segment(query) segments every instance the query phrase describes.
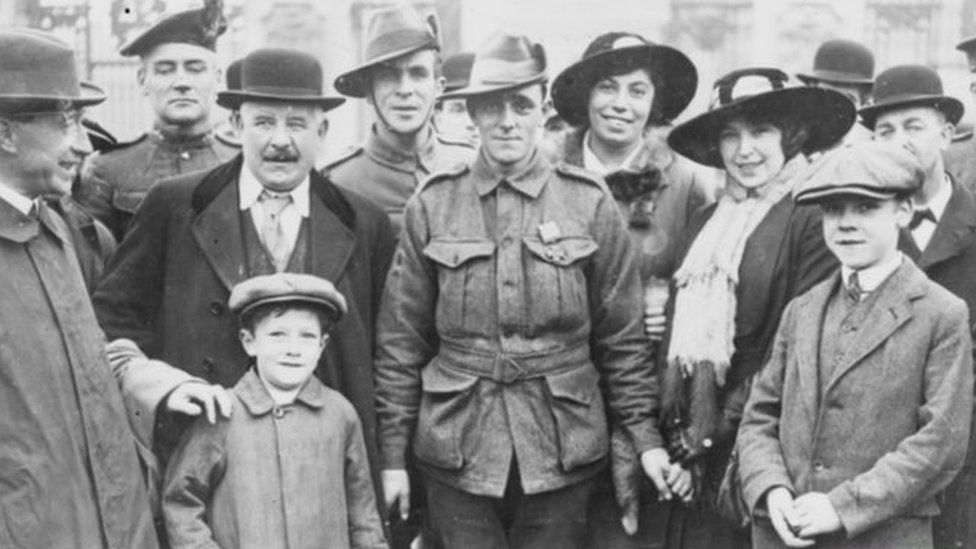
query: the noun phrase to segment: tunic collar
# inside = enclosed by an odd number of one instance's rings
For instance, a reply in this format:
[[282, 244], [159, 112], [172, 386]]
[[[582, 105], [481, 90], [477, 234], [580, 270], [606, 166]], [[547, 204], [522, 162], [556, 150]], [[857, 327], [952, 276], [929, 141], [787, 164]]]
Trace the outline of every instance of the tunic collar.
[[533, 199], [537, 198], [546, 183], [550, 172], [548, 163], [537, 148], [532, 154], [532, 159], [522, 172], [508, 177], [503, 177], [495, 173], [485, 156], [483, 148], [470, 169], [479, 196], [483, 197], [490, 193], [504, 180], [516, 190]]
[[[255, 368], [253, 367], [248, 370], [233, 390], [252, 416], [258, 417], [266, 414], [278, 407], [257, 374]], [[313, 375], [301, 390], [297, 396], [295, 403], [301, 403], [310, 408], [318, 409], [324, 406], [326, 393], [324, 387], [318, 379]]]
[[387, 140], [378, 133], [374, 123], [365, 144], [365, 151], [371, 158], [384, 165], [400, 171], [413, 174], [418, 171], [419, 166], [429, 173], [432, 171], [437, 141], [435, 134], [429, 123], [421, 131], [424, 136], [417, 150], [405, 151], [394, 143]]
[[148, 135], [150, 140], [157, 145], [164, 146], [179, 150], [190, 149], [200, 149], [210, 147], [213, 145], [212, 131], [208, 131], [197, 135], [188, 136], [169, 132], [165, 132], [157, 128], [150, 131]]
[[0, 179], [0, 198], [8, 203], [25, 216], [29, 216], [31, 211], [35, 204], [35, 201], [17, 191]]

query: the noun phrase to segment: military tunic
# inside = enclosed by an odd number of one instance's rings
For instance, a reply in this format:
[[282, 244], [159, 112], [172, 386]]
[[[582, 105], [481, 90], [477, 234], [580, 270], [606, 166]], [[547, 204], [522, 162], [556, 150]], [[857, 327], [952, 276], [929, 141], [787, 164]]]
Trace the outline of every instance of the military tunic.
[[415, 192], [419, 184], [435, 173], [452, 170], [461, 165], [469, 165], [475, 157], [475, 150], [468, 144], [449, 141], [437, 135], [430, 126], [423, 130], [427, 135], [418, 151], [404, 151], [381, 137], [374, 126], [364, 144], [349, 150], [327, 164], [323, 172], [340, 187], [357, 192], [387, 212], [394, 226], [394, 231], [398, 234], [402, 225], [403, 212], [408, 200]]
[[88, 211], [108, 227], [118, 241], [122, 240], [132, 216], [154, 183], [164, 178], [211, 168], [230, 159], [241, 150], [224, 139], [217, 139], [212, 132], [188, 138], [181, 138], [164, 134], [159, 131], [153, 131], [132, 142], [106, 153], [95, 153], [86, 164], [76, 198]]
[[482, 154], [471, 167], [432, 178], [407, 206], [400, 242], [388, 280], [379, 318], [376, 363], [377, 397], [382, 465], [384, 469], [403, 469], [410, 446], [423, 472], [466, 492], [501, 498], [515, 456], [524, 493], [535, 495], [582, 481], [602, 469], [608, 450], [607, 418], [600, 383], [605, 384], [609, 407], [642, 452], [662, 444], [651, 417], [657, 406], [657, 387], [642, 329], [641, 285], [634, 246], [606, 186], [591, 173], [567, 165], [553, 169], [538, 152], [525, 172], [503, 179], [494, 173]]

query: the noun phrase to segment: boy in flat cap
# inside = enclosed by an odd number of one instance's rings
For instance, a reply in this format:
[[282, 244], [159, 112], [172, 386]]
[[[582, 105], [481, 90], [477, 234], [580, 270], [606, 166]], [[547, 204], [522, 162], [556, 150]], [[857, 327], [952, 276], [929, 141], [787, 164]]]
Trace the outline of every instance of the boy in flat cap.
[[839, 272], [791, 302], [784, 313], [770, 359], [755, 381], [741, 424], [737, 444], [743, 495], [753, 517], [752, 536], [754, 548], [793, 547], [917, 549], [933, 547], [932, 519], [939, 511], [936, 497], [961, 469], [965, 458], [972, 405], [972, 350], [965, 303], [934, 282], [898, 250], [899, 231], [911, 220], [911, 195], [924, 180], [924, 170], [915, 153], [897, 144], [870, 142], [835, 151], [816, 165], [796, 196], [797, 203], [821, 205], [825, 241], [842, 265]]
[[389, 215], [395, 231], [399, 232], [404, 207], [421, 182], [431, 175], [472, 162], [475, 152], [471, 144], [444, 139], [436, 132], [431, 122], [437, 95], [442, 91], [443, 79], [438, 76], [439, 36], [434, 16], [425, 19], [410, 6], [403, 5], [377, 12], [369, 22], [364, 61], [359, 66], [337, 77], [334, 84], [337, 91], [348, 97], [366, 99], [376, 118], [363, 145], [347, 150], [328, 162], [323, 171], [340, 187], [354, 191], [372, 201]]
[[125, 235], [132, 216], [153, 184], [160, 179], [210, 168], [235, 156], [240, 148], [215, 138], [210, 116], [221, 75], [215, 54], [216, 40], [226, 29], [226, 22], [219, 8], [221, 2], [207, 0], [205, 7], [177, 13], [163, 19], [121, 48], [120, 55], [140, 58], [138, 81], [154, 112], [153, 129], [131, 142], [119, 145], [112, 151], [93, 155], [85, 167], [77, 196], [79, 201], [112, 231], [119, 241]]
[[344, 298], [329, 281], [312, 275], [279, 273], [248, 279], [234, 287], [229, 298], [229, 310], [238, 316], [241, 328], [238, 336], [253, 365], [233, 388], [236, 413], [227, 420], [213, 424], [201, 419], [188, 431], [174, 455], [167, 472], [163, 503], [169, 540], [174, 549], [210, 546], [245, 548], [283, 547], [312, 549], [324, 547], [370, 549], [387, 547], [375, 503], [361, 425], [355, 409], [341, 394], [323, 385], [313, 374], [333, 326], [348, 309]]

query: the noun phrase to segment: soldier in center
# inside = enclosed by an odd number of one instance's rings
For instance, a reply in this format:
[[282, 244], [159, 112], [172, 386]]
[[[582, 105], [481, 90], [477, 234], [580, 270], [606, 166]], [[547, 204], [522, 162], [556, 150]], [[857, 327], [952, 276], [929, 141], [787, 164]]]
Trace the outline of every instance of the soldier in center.
[[644, 471], [665, 497], [670, 497], [668, 456], [653, 418], [658, 405], [656, 379], [649, 364], [642, 326], [641, 284], [634, 246], [607, 186], [595, 174], [575, 167], [550, 165], [538, 148], [546, 87], [546, 62], [543, 48], [524, 37], [502, 34], [494, 36], [476, 56], [468, 85], [441, 98], [465, 98], [483, 144], [473, 164], [430, 178], [406, 206], [399, 246], [388, 279], [378, 323], [375, 369], [382, 481], [387, 505], [409, 501], [408, 452], [412, 453], [425, 482], [431, 521], [445, 547], [573, 548], [584, 544], [587, 505], [596, 476], [608, 465], [607, 411], [612, 414], [635, 444]]

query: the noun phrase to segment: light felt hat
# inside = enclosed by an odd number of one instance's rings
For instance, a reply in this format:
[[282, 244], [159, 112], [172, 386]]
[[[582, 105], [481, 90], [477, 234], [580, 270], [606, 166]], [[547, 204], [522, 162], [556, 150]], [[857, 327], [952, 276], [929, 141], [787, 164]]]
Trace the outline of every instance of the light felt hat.
[[472, 96], [519, 88], [534, 83], [544, 83], [547, 79], [547, 65], [545, 51], [541, 44], [535, 43], [525, 36], [503, 33], [499, 33], [492, 36], [476, 54], [473, 62], [468, 86], [441, 95], [438, 99], [446, 99], [467, 98]]

